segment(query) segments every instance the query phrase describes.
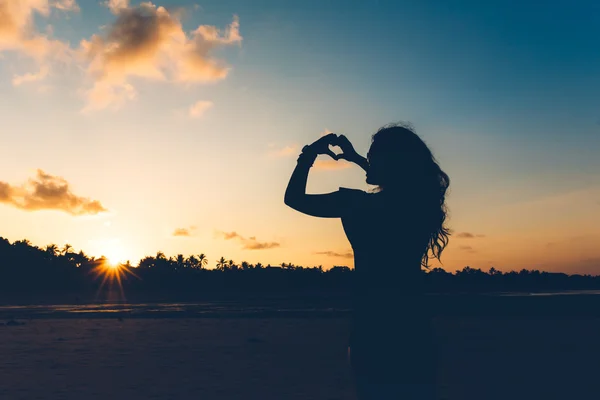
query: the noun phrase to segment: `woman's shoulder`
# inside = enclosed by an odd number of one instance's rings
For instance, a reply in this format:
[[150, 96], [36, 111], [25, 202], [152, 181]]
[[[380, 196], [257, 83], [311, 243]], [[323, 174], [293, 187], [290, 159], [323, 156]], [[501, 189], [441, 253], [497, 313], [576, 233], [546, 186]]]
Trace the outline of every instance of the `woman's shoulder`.
[[355, 200], [357, 201], [368, 198], [373, 194], [360, 189], [349, 188], [343, 187], [339, 187], [339, 191], [340, 195], [349, 200]]
[[369, 199], [372, 198], [372, 193], [367, 192], [363, 190], [359, 189], [340, 187], [338, 192], [341, 197], [341, 201], [347, 208], [352, 209], [361, 208], [365, 207], [369, 203]]
[[343, 187], [339, 187], [339, 191], [346, 194], [351, 195], [368, 195], [372, 193], [370, 193], [360, 189], [350, 188]]

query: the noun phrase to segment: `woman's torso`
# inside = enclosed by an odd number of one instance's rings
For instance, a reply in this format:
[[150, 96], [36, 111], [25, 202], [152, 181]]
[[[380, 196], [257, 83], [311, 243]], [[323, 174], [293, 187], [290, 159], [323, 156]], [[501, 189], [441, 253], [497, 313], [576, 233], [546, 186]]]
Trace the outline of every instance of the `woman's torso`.
[[354, 192], [354, 200], [342, 219], [343, 226], [354, 252], [355, 266], [353, 297], [353, 326], [351, 334], [351, 343], [355, 361], [358, 357], [366, 372], [387, 379], [422, 380], [429, 374], [434, 363], [433, 338], [430, 314], [423, 299], [423, 282], [424, 274], [421, 270], [421, 260], [428, 241], [426, 226], [419, 204], [402, 198], [386, 197], [384, 193]]

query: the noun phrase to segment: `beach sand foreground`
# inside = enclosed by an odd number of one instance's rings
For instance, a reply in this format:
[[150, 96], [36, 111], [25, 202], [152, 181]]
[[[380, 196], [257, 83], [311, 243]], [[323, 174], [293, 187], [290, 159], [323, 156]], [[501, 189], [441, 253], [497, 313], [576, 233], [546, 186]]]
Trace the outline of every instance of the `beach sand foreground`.
[[[63, 319], [23, 319], [24, 325], [0, 326], [0, 399], [14, 400], [45, 399], [204, 399], [208, 400], [245, 399], [296, 399], [355, 400], [346, 358], [348, 322], [347, 318], [261, 318]], [[507, 318], [484, 319], [483, 318], [438, 318], [436, 325], [441, 348], [440, 399], [595, 399], [600, 391], [597, 378], [600, 371], [600, 318], [547, 318], [543, 319]]]

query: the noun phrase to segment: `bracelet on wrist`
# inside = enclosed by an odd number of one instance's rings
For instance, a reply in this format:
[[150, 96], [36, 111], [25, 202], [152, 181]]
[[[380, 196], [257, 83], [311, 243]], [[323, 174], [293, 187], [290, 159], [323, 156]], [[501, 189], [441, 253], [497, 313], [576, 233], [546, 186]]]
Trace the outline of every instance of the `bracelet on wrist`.
[[305, 154], [316, 155], [316, 154], [313, 148], [309, 145], [305, 145], [302, 149], [302, 150], [301, 154]]
[[309, 146], [304, 146], [301, 153], [298, 158], [297, 161], [299, 163], [306, 163], [311, 165], [309, 166], [312, 166], [318, 154], [312, 150]]

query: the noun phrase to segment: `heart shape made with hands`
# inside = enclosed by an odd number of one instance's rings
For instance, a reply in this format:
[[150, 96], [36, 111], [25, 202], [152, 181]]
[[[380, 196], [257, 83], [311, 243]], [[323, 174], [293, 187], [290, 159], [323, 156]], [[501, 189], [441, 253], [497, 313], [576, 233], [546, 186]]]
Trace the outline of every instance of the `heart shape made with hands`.
[[344, 154], [342, 149], [341, 148], [341, 147], [336, 144], [329, 144], [328, 148], [332, 153], [333, 154], [332, 158], [337, 161], [344, 158]]

